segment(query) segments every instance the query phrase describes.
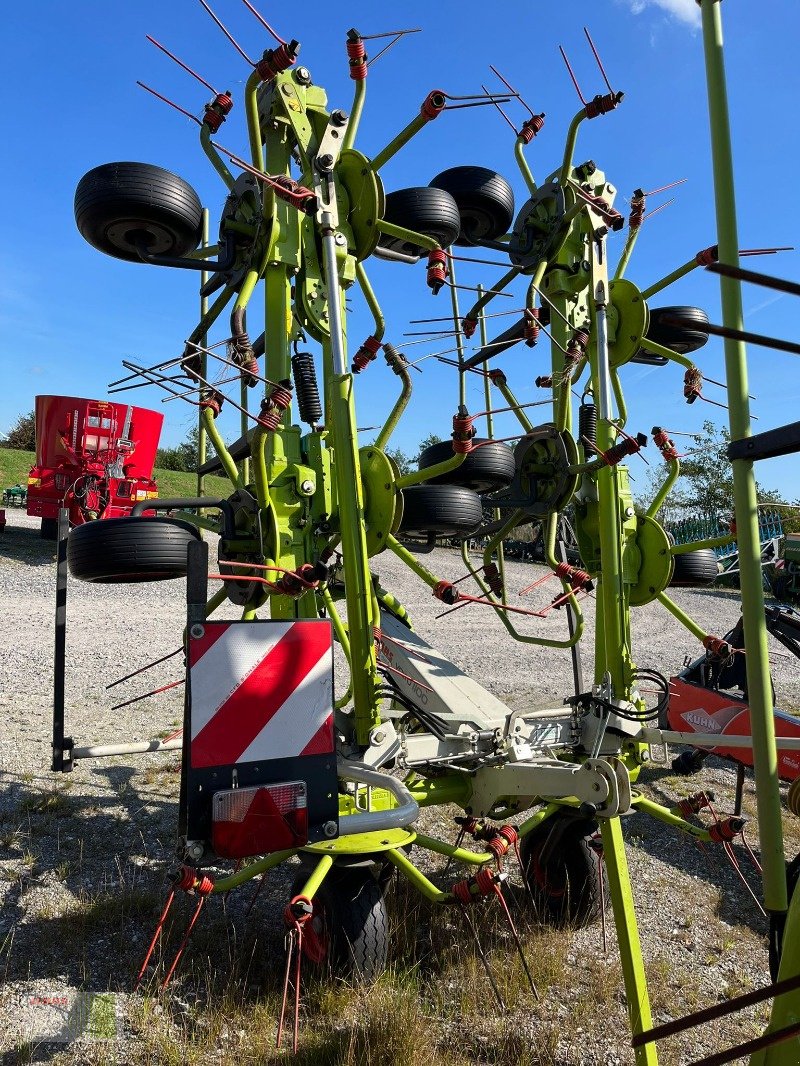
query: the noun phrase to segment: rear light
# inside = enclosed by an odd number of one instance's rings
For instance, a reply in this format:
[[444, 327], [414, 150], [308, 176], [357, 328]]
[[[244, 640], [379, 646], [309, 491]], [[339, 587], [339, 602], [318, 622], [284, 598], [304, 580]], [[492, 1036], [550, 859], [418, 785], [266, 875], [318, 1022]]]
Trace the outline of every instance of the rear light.
[[219, 857], [238, 859], [303, 846], [308, 842], [307, 788], [304, 781], [294, 781], [261, 786], [225, 790], [214, 794], [212, 805], [212, 848]]

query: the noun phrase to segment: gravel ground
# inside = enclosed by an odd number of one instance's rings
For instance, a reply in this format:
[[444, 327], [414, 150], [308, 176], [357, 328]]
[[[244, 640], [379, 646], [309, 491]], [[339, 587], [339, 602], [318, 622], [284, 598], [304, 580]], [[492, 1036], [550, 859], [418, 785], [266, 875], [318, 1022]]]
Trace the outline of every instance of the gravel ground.
[[[174, 754], [86, 761], [65, 779], [49, 773], [54, 595], [54, 546], [39, 539], [36, 521], [9, 508], [7, 530], [0, 537], [0, 610], [5, 621], [0, 654], [0, 740], [3, 768], [0, 777], [0, 974], [0, 1052], [12, 1063], [27, 1026], [40, 1023], [49, 1000], [79, 986], [116, 993], [121, 1040], [98, 1055], [95, 1046], [80, 1040], [54, 1058], [53, 1045], [41, 1045], [49, 1061], [139, 1061], [141, 1049], [134, 1022], [143, 1000], [130, 991], [172, 869], [177, 783]], [[622, 820], [656, 1021], [662, 1021], [766, 983], [765, 923], [743, 882], [719, 850], [702, 849], [664, 826], [635, 813]], [[108, 683], [179, 647], [184, 613], [184, 582], [98, 587], [70, 581], [68, 607], [67, 727], [79, 743], [149, 738], [171, 732], [183, 713], [181, 686], [115, 711], [111, 706], [181, 678], [180, 656], [107, 692]], [[437, 620], [444, 607], [388, 552], [374, 563], [382, 581], [409, 609], [419, 632], [511, 706], [558, 705], [573, 686], [569, 654], [513, 643], [493, 613], [475, 605]], [[632, 1062], [614, 933], [610, 921], [605, 954], [597, 927], [563, 934], [568, 980], [540, 1006], [532, 1002], [516, 1022], [530, 1030], [530, 1048], [544, 1022], [560, 1033], [549, 1059], [532, 1050], [518, 1062], [551, 1062], [567, 1066]], [[658, 604], [634, 611], [634, 657], [639, 667], [654, 667], [669, 676], [699, 646]], [[762, 1031], [764, 1009], [735, 1016], [662, 1044], [662, 1062], [686, 1063]], [[702, 787], [715, 789], [721, 810], [730, 810], [735, 775], [730, 766], [711, 758], [700, 776], [686, 781], [654, 766], [641, 776], [644, 791], [665, 803]], [[737, 599], [727, 592], [674, 590], [674, 599], [703, 626], [722, 636], [738, 618]], [[288, 893], [289, 870], [272, 878], [255, 912], [277, 948], [281, 934], [279, 908]], [[794, 659], [776, 650], [773, 666], [778, 706], [800, 708], [800, 673]], [[452, 580], [464, 573], [457, 553], [438, 549], [423, 561], [435, 573]], [[558, 613], [547, 620], [523, 619], [523, 631], [563, 637], [567, 622]], [[523, 588], [543, 570], [512, 562], [508, 567], [510, 590]], [[421, 823], [452, 840], [443, 810], [427, 810]], [[245, 924], [246, 892], [240, 902], [233, 894], [223, 918]], [[745, 878], [758, 893], [757, 875], [740, 845], [736, 848]], [[591, 648], [594, 602], [589, 599], [585, 648]], [[747, 776], [744, 811], [753, 813], [753, 781]], [[527, 951], [537, 954], [536, 929], [525, 934]], [[532, 594], [533, 603], [545, 603], [549, 586]], [[498, 1061], [482, 1054], [479, 1037], [473, 1061]], [[786, 845], [790, 855], [798, 849], [795, 838]]]

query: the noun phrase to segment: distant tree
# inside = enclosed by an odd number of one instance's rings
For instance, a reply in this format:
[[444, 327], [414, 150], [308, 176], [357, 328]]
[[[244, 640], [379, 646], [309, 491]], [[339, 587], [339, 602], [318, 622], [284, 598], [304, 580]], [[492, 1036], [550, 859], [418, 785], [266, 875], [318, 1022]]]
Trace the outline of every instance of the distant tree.
[[2, 445], [7, 448], [31, 451], [35, 451], [35, 416], [33, 410], [27, 414], [19, 416], [16, 422], [9, 431]]
[[386, 453], [397, 465], [400, 475], [403, 476], [411, 472], [413, 460], [404, 452], [400, 449], [387, 449]]
[[415, 462], [418, 459], [420, 454], [427, 448], [435, 444], [442, 442], [443, 438], [435, 433], [432, 433], [419, 442], [417, 454], [414, 458]]
[[[701, 514], [716, 515], [723, 518], [733, 516], [733, 469], [727, 454], [731, 434], [727, 428], [706, 420], [701, 432], [695, 435], [687, 453], [680, 458], [680, 476], [661, 509], [659, 516], [660, 521], [670, 521]], [[645, 506], [654, 498], [665, 477], [663, 464], [650, 474], [639, 502]], [[778, 491], [767, 489], [757, 483], [756, 488], [759, 503], [773, 504], [778, 509], [787, 502]]]
[[173, 447], [159, 448], [156, 455], [156, 466], [163, 469], [186, 472], [195, 472], [198, 466], [199, 444], [199, 429], [195, 425], [189, 432], [185, 441]]

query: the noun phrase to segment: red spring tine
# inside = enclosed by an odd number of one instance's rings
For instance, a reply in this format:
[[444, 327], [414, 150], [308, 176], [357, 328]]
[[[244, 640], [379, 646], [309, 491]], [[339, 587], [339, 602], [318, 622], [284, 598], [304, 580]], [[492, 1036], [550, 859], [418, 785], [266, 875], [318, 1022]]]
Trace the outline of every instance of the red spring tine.
[[517, 91], [497, 69], [490, 63], [490, 69], [506, 87], [519, 101], [528, 111], [531, 117], [532, 118], [536, 117], [530, 107]]
[[563, 47], [559, 44], [559, 50], [564, 61], [571, 79], [581, 102], [585, 107], [587, 103], [583, 96], [580, 88]]
[[239, 53], [243, 59], [253, 67], [255, 67], [254, 63], [247, 55], [230, 33], [205, 0], [199, 0], [200, 3], [222, 31], [226, 37]]
[[596, 48], [587, 28], [583, 26], [584, 32], [607, 87], [610, 93], [613, 95], [614, 91], [608, 79]]
[[191, 113], [139, 80], [137, 80], [137, 84], [144, 89], [181, 113], [188, 118], [202, 126], [201, 120]]
[[680, 179], [675, 181], [654, 190], [642, 194], [646, 197], [653, 196], [662, 192], [663, 192], [687, 182], [689, 179]]
[[668, 200], [654, 209], [645, 213], [642, 221], [648, 220], [661, 211], [668, 207], [676, 201], [674, 197]]
[[517, 137], [519, 136], [519, 132], [513, 123], [500, 106], [496, 99], [493, 98], [489, 89], [483, 84], [481, 84], [481, 88], [494, 105], [510, 127]]
[[181, 60], [158, 41], [147, 33], [145, 38], [158, 48], [183, 69], [195, 78], [216, 96], [220, 95], [215, 88], [200, 75]]
[[287, 42], [281, 38], [271, 26], [261, 15], [249, 1], [250, 0], [243, 0], [243, 2], [248, 9], [257, 19], [261, 24], [276, 41], [279, 45], [286, 45]]

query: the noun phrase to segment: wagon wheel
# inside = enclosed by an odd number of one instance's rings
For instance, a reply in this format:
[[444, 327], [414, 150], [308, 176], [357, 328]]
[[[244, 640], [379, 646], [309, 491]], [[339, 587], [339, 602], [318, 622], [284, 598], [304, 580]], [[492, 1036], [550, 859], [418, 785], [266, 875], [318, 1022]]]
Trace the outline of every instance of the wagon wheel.
[[[708, 317], [702, 309], [689, 306], [669, 306], [649, 309], [649, 325], [645, 335], [648, 340], [652, 341], [680, 354], [689, 354], [704, 346], [710, 337], [704, 328], [708, 321]], [[657, 366], [665, 365], [668, 361], [666, 357], [650, 353], [640, 348], [632, 358], [631, 362]], [[687, 325], [674, 325], [663, 320], [673, 316], [687, 320]]]
[[200, 539], [198, 530], [187, 522], [166, 518], [137, 516], [89, 522], [78, 526], [71, 531], [67, 544], [67, 559], [70, 572], [76, 579], [98, 583], [129, 583], [162, 580], [185, 576], [187, 572], [187, 548], [192, 541]]
[[567, 924], [583, 927], [598, 919], [610, 901], [605, 862], [596, 844], [597, 823], [567, 814], [556, 814], [539, 825], [520, 841], [521, 871], [539, 917], [556, 926]]
[[[303, 952], [312, 964], [326, 968], [334, 975], [362, 983], [375, 980], [385, 969], [388, 949], [388, 916], [382, 887], [370, 868], [357, 867], [332, 870], [312, 899], [312, 916], [304, 929]], [[296, 878], [292, 887], [292, 896], [301, 892], [307, 878], [301, 875]]]
[[[426, 484], [430, 485], [445, 484], [458, 485], [480, 493], [488, 493], [512, 484], [515, 472], [515, 462], [513, 450], [503, 443], [473, 438], [473, 451], [468, 453], [462, 464], [450, 472], [431, 479]], [[420, 453], [418, 465], [421, 471], [453, 457], [451, 441], [440, 441], [429, 446]]]
[[[444, 190], [428, 187], [417, 187], [394, 191], [386, 195], [384, 221], [433, 238], [443, 248], [448, 248], [459, 235], [461, 222], [457, 204], [451, 195]], [[416, 256], [427, 254], [427, 250], [413, 243], [381, 234], [379, 246], [405, 255]]]
[[182, 257], [197, 248], [202, 236], [202, 206], [194, 189], [180, 177], [157, 166], [133, 162], [118, 162], [101, 165], [88, 172], [79, 182], [75, 194], [74, 209], [76, 224], [83, 237], [95, 248], [118, 259], [140, 262], [139, 248], [144, 247], [149, 255]]
[[481, 501], [477, 494], [469, 489], [453, 485], [419, 485], [402, 490], [404, 506], [400, 527], [400, 533], [416, 535], [434, 534], [443, 537], [452, 537], [471, 533], [481, 524], [483, 517]]
[[669, 585], [673, 587], [705, 587], [711, 585], [717, 578], [719, 571], [717, 557], [712, 549], [706, 548], [689, 552], [673, 555], [674, 569]]
[[485, 240], [492, 241], [504, 235], [510, 228], [514, 219], [514, 196], [510, 185], [501, 175], [489, 169], [477, 166], [459, 166], [443, 171], [429, 182], [430, 186], [448, 192], [456, 202], [460, 216], [460, 232], [454, 243], [459, 246], [470, 246]]

